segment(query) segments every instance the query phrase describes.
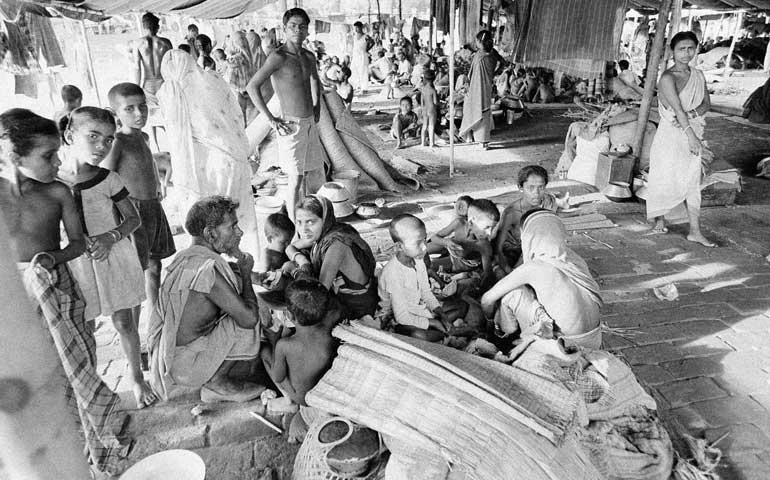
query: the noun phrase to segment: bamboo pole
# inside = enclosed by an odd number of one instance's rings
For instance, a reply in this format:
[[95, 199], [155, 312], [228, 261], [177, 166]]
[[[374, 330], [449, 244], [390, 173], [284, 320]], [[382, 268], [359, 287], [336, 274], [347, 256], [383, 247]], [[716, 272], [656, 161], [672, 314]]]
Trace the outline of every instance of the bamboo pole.
[[[682, 6], [683, 0], [673, 0], [672, 7], [673, 8], [669, 28], [668, 39], [672, 38], [677, 33], [678, 33], [682, 15]], [[665, 59], [663, 64], [664, 68], [668, 68], [669, 62], [672, 57], [672, 52], [667, 42], [665, 49]], [[658, 30], [656, 26], [656, 33]]]
[[657, 82], [661, 56], [664, 50], [666, 25], [668, 20], [668, 15], [672, 4], [672, 0], [661, 0], [660, 8], [656, 24], [656, 33], [653, 42], [646, 72], [644, 92], [639, 112], [633, 146], [633, 153], [638, 159], [641, 158], [641, 152], [647, 123], [649, 116], [651, 103]]
[[725, 65], [723, 72], [723, 76], [726, 77], [732, 72], [731, 61], [732, 55], [735, 49], [740, 31], [742, 27], [743, 21], [744, 12], [739, 10], [737, 17], [736, 25], [735, 26], [732, 39], [726, 60]]
[[434, 20], [435, 14], [436, 0], [430, 0], [429, 23], [429, 41], [428, 39], [429, 53], [432, 55], [434, 47], [434, 42], [435, 18]]
[[81, 32], [82, 38], [85, 44], [85, 50], [86, 56], [89, 72], [89, 76], [94, 87], [95, 92], [97, 101], [97, 104], [100, 108], [102, 105], [99, 89], [96, 79], [90, 43], [88, 39], [87, 32], [85, 25], [85, 19], [80, 21]]
[[[0, 292], [0, 404], [0, 474], [3, 478], [33, 480], [76, 479], [91, 478], [83, 451], [83, 439], [77, 432], [73, 414], [66, 405], [64, 394], [64, 376], [59, 358], [45, 323], [35, 314], [22, 283], [11, 255], [5, 254], [0, 259], [0, 277], [3, 287]], [[11, 248], [6, 222], [0, 216], [0, 244], [7, 253]]]
[[452, 178], [454, 174], [455, 148], [455, 115], [454, 108], [455, 72], [455, 44], [454, 44], [456, 16], [455, 15], [455, 0], [449, 0], [449, 8], [450, 16], [448, 52], [449, 60], [449, 127], [450, 149], [450, 154], [449, 177]]

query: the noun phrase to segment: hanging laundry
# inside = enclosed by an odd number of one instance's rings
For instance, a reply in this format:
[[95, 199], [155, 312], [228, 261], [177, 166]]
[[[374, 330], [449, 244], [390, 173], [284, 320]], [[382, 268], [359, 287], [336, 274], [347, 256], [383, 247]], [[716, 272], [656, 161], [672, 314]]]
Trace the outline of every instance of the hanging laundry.
[[433, 0], [435, 7], [434, 6], [435, 13], [436, 25], [436, 29], [445, 33], [449, 31], [450, 18], [449, 3], [443, 0]]
[[40, 67], [34, 54], [31, 41], [17, 25], [3, 20], [0, 24], [0, 69], [17, 75], [22, 75], [40, 71]]
[[38, 91], [37, 84], [38, 78], [37, 74], [29, 74], [27, 75], [15, 75], [15, 86], [14, 93], [18, 95], [25, 95], [32, 98], [38, 98]]
[[625, 0], [595, 0], [588, 2], [581, 0], [521, 0], [517, 2], [517, 14], [515, 18], [516, 39], [514, 52], [515, 60], [531, 67], [541, 67], [548, 68], [582, 78], [596, 79], [603, 75], [606, 61], [615, 59], [617, 53], [615, 48], [619, 42], [625, 11]]
[[460, 44], [463, 45], [469, 44], [473, 45], [477, 34], [481, 28], [481, 19], [483, 0], [461, 0], [460, 8], [459, 35]]
[[24, 17], [32, 44], [34, 50], [39, 63], [44, 67], [64, 66], [65, 62], [60, 45], [52, 26], [50, 18], [25, 12]]
[[419, 36], [420, 29], [429, 27], [431, 21], [427, 20], [421, 20], [415, 17], [412, 20], [412, 26], [410, 36], [410, 38], [417, 36]]

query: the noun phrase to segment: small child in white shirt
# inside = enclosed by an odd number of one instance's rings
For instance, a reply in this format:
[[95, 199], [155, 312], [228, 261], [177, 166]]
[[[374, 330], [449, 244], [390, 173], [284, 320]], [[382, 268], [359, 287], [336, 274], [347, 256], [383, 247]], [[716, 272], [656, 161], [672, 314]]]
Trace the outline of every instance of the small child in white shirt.
[[426, 240], [427, 236], [425, 224], [418, 218], [408, 214], [395, 216], [390, 225], [390, 235], [395, 244], [395, 254], [384, 267], [379, 278], [378, 288], [381, 314], [384, 318], [392, 317], [397, 325], [395, 332], [428, 340], [440, 340], [448, 331], [450, 325], [439, 302], [431, 291], [426, 267], [423, 259], [427, 252]]

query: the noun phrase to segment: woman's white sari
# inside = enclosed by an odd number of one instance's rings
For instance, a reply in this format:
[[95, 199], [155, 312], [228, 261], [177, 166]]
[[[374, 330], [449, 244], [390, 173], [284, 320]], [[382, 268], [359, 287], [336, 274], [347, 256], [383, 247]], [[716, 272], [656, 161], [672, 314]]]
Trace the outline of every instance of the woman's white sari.
[[192, 56], [181, 50], [171, 50], [163, 58], [160, 70], [165, 82], [157, 94], [165, 119], [173, 172], [173, 192], [169, 196], [177, 211], [184, 217], [192, 204], [203, 197], [214, 195], [229, 196], [240, 203], [238, 214], [239, 225], [244, 233], [240, 248], [254, 255], [258, 253], [257, 227], [250, 181], [251, 172], [248, 162], [248, 142], [245, 135], [240, 108], [231, 90], [225, 82], [214, 73], [202, 71]]
[[[659, 104], [660, 121], [650, 150], [650, 167], [648, 181], [647, 218], [663, 216], [668, 220], [680, 220], [688, 218], [684, 203], [690, 208], [699, 209], [701, 204], [702, 154], [693, 155], [690, 151], [686, 133], [682, 128], [673, 126], [676, 115], [672, 108]], [[678, 96], [684, 112], [692, 112], [703, 102], [705, 94], [705, 77], [701, 71], [691, 67], [691, 73], [687, 83]], [[705, 117], [695, 115], [690, 117], [689, 122], [695, 135], [702, 140], [705, 127]]]

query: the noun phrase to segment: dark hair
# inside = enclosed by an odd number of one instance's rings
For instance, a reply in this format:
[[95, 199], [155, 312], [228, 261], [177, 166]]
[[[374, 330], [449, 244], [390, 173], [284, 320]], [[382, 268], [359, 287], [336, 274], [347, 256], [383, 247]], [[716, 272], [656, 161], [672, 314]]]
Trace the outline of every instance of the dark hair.
[[469, 208], [474, 208], [489, 216], [497, 223], [500, 219], [500, 213], [498, 208], [495, 203], [490, 200], [486, 199], [475, 199], [470, 202]]
[[199, 30], [197, 25], [193, 24], [189, 24], [187, 28], [188, 32], [193, 30], [196, 32], [200, 31]]
[[153, 34], [157, 33], [159, 29], [160, 22], [159, 18], [152, 13], [147, 11], [142, 17], [142, 26]]
[[212, 50], [212, 58], [215, 53], [220, 53], [222, 57], [226, 58], [226, 55], [223, 49], [219, 48]]
[[359, 21], [356, 21], [353, 25], [353, 27], [359, 27], [363, 29], [363, 23]]
[[399, 214], [391, 220], [389, 227], [389, 231], [391, 238], [393, 242], [398, 242], [402, 241], [402, 240], [399, 234], [399, 224], [406, 222], [410, 222], [412, 227], [414, 227], [426, 229], [424, 222], [416, 216], [409, 214]]
[[193, 53], [192, 52], [190, 45], [186, 43], [183, 43], [178, 45], [178, 49], [184, 51], [189, 54]]
[[312, 326], [321, 322], [325, 317], [329, 309], [331, 301], [331, 296], [326, 288], [317, 280], [311, 280], [302, 279], [291, 282], [286, 288], [285, 295], [288, 311], [293, 315], [295, 323], [300, 326]]
[[24, 156], [28, 154], [36, 147], [36, 137], [53, 136], [59, 137], [59, 131], [55, 122], [36, 114], [28, 109], [14, 108], [0, 114], [0, 139], [9, 140], [13, 148], [13, 152], [20, 156]]
[[691, 31], [686, 31], [682, 32], [679, 32], [673, 36], [670, 42], [670, 47], [673, 51], [676, 47], [676, 45], [682, 41], [689, 40], [693, 41], [697, 48], [699, 42], [695, 33]]
[[620, 60], [618, 63], [618, 65], [621, 70], [625, 70], [629, 68], [629, 66], [630, 66], [628, 61], [624, 59], [625, 60]]
[[424, 81], [428, 83], [432, 83], [435, 80], [436, 76], [434, 71], [429, 69], [424, 71], [423, 76]]
[[314, 196], [307, 196], [301, 201], [296, 205], [295, 210], [306, 210], [320, 218], [323, 219], [323, 206], [320, 200]]
[[547, 170], [542, 167], [538, 165], [529, 165], [524, 167], [519, 171], [518, 176], [518, 184], [521, 188], [530, 176], [535, 175], [541, 177], [547, 185], [549, 179]]
[[273, 213], [267, 217], [265, 224], [264, 231], [265, 235], [268, 239], [277, 235], [281, 235], [285, 238], [291, 239], [295, 233], [295, 225], [288, 216], [281, 213]]
[[185, 222], [185, 229], [192, 237], [202, 237], [205, 227], [215, 228], [219, 226], [224, 222], [226, 215], [230, 214], [235, 215], [239, 204], [229, 197], [216, 195], [204, 198], [194, 203], [187, 214]]
[[115, 117], [111, 111], [97, 107], [89, 106], [83, 106], [74, 110], [68, 115], [63, 117], [60, 121], [58, 126], [60, 131], [62, 132], [62, 140], [67, 143], [63, 135], [66, 130], [73, 131], [77, 126], [81, 122], [85, 119], [93, 120], [99, 122], [105, 123], [114, 127], [116, 126]]
[[346, 66], [342, 66], [340, 70], [341, 72], [346, 78], [350, 78], [352, 75], [351, 69]]
[[77, 100], [82, 100], [83, 96], [82, 92], [77, 86], [71, 85], [64, 85], [61, 90], [61, 97], [64, 103], [69, 104]]
[[145, 96], [143, 89], [137, 84], [129, 82], [125, 82], [114, 85], [108, 92], [108, 97], [110, 105], [113, 109], [117, 109], [117, 102], [119, 98], [123, 98], [131, 96]]
[[412, 107], [413, 105], [413, 100], [409, 95], [402, 97], [399, 102], [400, 103], [404, 101], [408, 101], [408, 102]]
[[381, 58], [385, 56], [385, 51], [381, 49], [377, 51], [377, 56]]
[[492, 33], [487, 30], [482, 30], [478, 32], [476, 37], [481, 43], [484, 50], [488, 52], [492, 50], [493, 46]]
[[214, 69], [216, 68], [216, 64], [212, 58], [208, 56], [206, 56], [203, 60], [203, 68], [209, 68]]
[[463, 196], [458, 197], [456, 201], [457, 202], [464, 202], [469, 205], [473, 202], [474, 199], [470, 196], [466, 195], [461, 195]]
[[196, 37], [196, 41], [200, 42], [201, 46], [203, 49], [210, 48], [212, 47], [212, 43], [211, 38], [204, 34], [201, 34]]
[[550, 210], [543, 208], [537, 207], [539, 208], [534, 208], [527, 211], [522, 215], [519, 221], [519, 226], [523, 226], [526, 219], [527, 219], [532, 215], [538, 212], [544, 212], [542, 211], [550, 212]]
[[293, 8], [288, 10], [284, 13], [282, 21], [284, 26], [288, 23], [289, 19], [295, 16], [298, 16], [302, 18], [309, 27], [310, 18], [305, 10], [301, 8]]

